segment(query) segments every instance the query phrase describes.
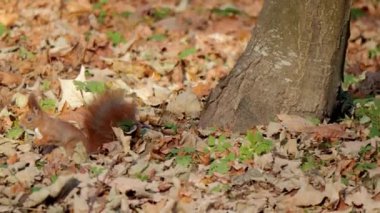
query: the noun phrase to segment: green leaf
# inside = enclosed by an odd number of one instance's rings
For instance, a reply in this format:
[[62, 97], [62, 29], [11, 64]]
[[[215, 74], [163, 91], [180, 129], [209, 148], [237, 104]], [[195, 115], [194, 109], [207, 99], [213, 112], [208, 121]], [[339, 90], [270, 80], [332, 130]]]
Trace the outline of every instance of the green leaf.
[[51, 85], [51, 82], [47, 80], [43, 80], [41, 84], [41, 86], [42, 90], [46, 91], [50, 89]]
[[246, 139], [252, 144], [255, 144], [256, 140], [257, 140], [256, 137], [252, 131], [248, 131], [246, 135]]
[[239, 149], [239, 160], [242, 161], [246, 160], [253, 159], [254, 153], [253, 149], [247, 146], [241, 146]]
[[303, 162], [301, 166], [301, 170], [305, 172], [308, 171], [313, 170], [319, 167], [318, 166], [318, 165], [314, 157], [312, 156], [307, 156], [305, 161]]
[[222, 192], [226, 191], [230, 189], [230, 186], [227, 184], [218, 184], [218, 185], [212, 188], [211, 191], [212, 192], [216, 193], [218, 192]]
[[380, 55], [380, 46], [377, 47], [372, 49], [371, 48], [368, 52], [368, 56], [370, 59], [375, 58], [379, 55]]
[[132, 126], [133, 128], [135, 124], [135, 121], [131, 120], [123, 120], [125, 121], [118, 122], [117, 125], [119, 127], [125, 132], [128, 132], [132, 130]]
[[92, 35], [92, 32], [91, 31], [87, 31], [84, 33], [85, 41], [87, 41], [87, 43], [90, 39]]
[[193, 147], [184, 147], [183, 146], [182, 151], [188, 154], [191, 154], [195, 152], [195, 148]]
[[310, 121], [315, 125], [319, 125], [321, 121], [320, 120], [319, 118], [315, 117], [309, 117], [308, 120]]
[[140, 179], [142, 181], [147, 181], [149, 178], [149, 176], [145, 174], [139, 173], [138, 173], [134, 176], [136, 176], [136, 178]]
[[346, 186], [350, 185], [349, 184], [349, 179], [346, 177], [341, 177], [341, 183], [345, 185]]
[[101, 93], [105, 92], [106, 88], [106, 84], [105, 86], [104, 82], [96, 81], [88, 81], [84, 82], [75, 80], [73, 82], [77, 89], [81, 91], [96, 93]]
[[191, 164], [192, 160], [192, 157], [188, 155], [184, 155], [186, 156], [176, 156], [176, 158], [175, 159], [177, 164], [183, 166], [183, 167], [187, 167]]
[[148, 37], [148, 40], [157, 41], [162, 41], [166, 39], [167, 37], [166, 35], [162, 34], [153, 34], [155, 35], [150, 35], [152, 36]]
[[41, 160], [37, 160], [35, 163], [35, 164], [38, 169], [42, 169], [46, 163], [45, 161]]
[[[269, 152], [273, 149], [273, 145], [272, 141], [265, 139], [260, 132], [257, 131], [254, 133], [250, 131], [248, 131], [246, 137], [246, 138], [250, 143], [249, 147], [248, 149], [242, 151], [251, 151], [257, 154], [257, 155], [261, 155]], [[244, 154], [248, 157], [247, 153]]]
[[132, 12], [128, 11], [123, 11], [125, 12], [121, 12], [120, 15], [125, 18], [128, 18], [131, 14], [132, 16]]
[[359, 171], [370, 170], [370, 169], [374, 169], [378, 166], [377, 165], [376, 163], [372, 163], [364, 162], [362, 163], [357, 163], [354, 168]]
[[171, 154], [176, 155], [178, 154], [180, 150], [177, 148], [173, 148], [170, 152]]
[[43, 99], [39, 101], [39, 105], [40, 105], [42, 109], [49, 111], [54, 111], [56, 107], [56, 101], [53, 99], [45, 98], [47, 99]]
[[0, 24], [0, 37], [4, 35], [7, 31], [7, 27], [1, 23]]
[[231, 143], [228, 141], [227, 141], [225, 136], [221, 135], [218, 139], [216, 147], [216, 151], [220, 152], [224, 152], [225, 151], [229, 148], [232, 147]]
[[169, 124], [165, 124], [164, 128], [168, 129], [172, 129], [173, 131], [177, 132], [177, 128], [178, 129], [176, 124], [172, 123], [167, 123]]
[[104, 170], [104, 168], [99, 166], [93, 166], [92, 168], [91, 166], [90, 173], [95, 176], [99, 176]]
[[355, 116], [356, 118], [360, 118], [360, 121], [364, 120], [365, 121], [371, 120], [370, 121], [369, 125], [370, 131], [369, 137], [374, 138], [372, 137], [380, 136], [380, 99], [368, 98], [366, 99], [359, 99], [354, 101], [356, 104], [355, 112]]
[[52, 184], [56, 182], [58, 178], [58, 176], [56, 175], [52, 175], [50, 179], [51, 179]]
[[73, 83], [75, 86], [77, 90], [81, 91], [85, 91], [86, 89], [86, 83], [81, 81], [74, 80]]
[[228, 154], [224, 159], [229, 162], [234, 161], [236, 158], [235, 154], [231, 152], [231, 153]]
[[228, 161], [224, 160], [214, 160], [210, 165], [209, 174], [211, 175], [215, 173], [226, 174], [230, 169], [230, 165], [229, 167]]
[[21, 47], [19, 49], [19, 57], [23, 59], [29, 59], [34, 58], [34, 54], [26, 49], [27, 48]]
[[104, 5], [108, 3], [108, 0], [100, 0], [92, 6], [94, 7], [92, 8], [97, 9], [101, 9]]
[[32, 193], [35, 192], [37, 192], [41, 190], [41, 187], [32, 187], [31, 189]]
[[6, 138], [15, 139], [16, 139], [20, 138], [24, 131], [17, 123], [16, 125], [14, 125], [11, 129], [10, 128], [6, 134]]
[[118, 32], [114, 32], [110, 31], [106, 33], [108, 39], [112, 42], [113, 46], [116, 46], [121, 43], [125, 43], [126, 41], [123, 35]]
[[259, 144], [258, 143], [255, 149], [255, 153], [259, 155], [265, 154], [271, 151], [273, 147], [273, 145], [272, 141], [266, 140], [261, 141]]
[[105, 10], [100, 10], [98, 15], [97, 18], [98, 22], [101, 24], [103, 24], [105, 21], [105, 17], [106, 19], [107, 14]]
[[232, 7], [227, 7], [223, 9], [217, 8], [212, 9], [211, 12], [217, 15], [222, 16], [229, 16], [240, 15], [241, 13], [241, 11], [236, 8]]
[[208, 138], [208, 144], [210, 147], [214, 147], [216, 144], [216, 138], [215, 137], [210, 135]]
[[20, 38], [21, 41], [27, 41], [28, 39], [26, 35], [21, 35]]
[[358, 153], [361, 158], [368, 152], [372, 150], [372, 148], [371, 144], [367, 144], [369, 145], [363, 146], [361, 147]]
[[351, 11], [351, 17], [354, 21], [355, 20], [365, 15], [365, 13], [362, 9], [358, 8], [352, 8]]
[[360, 77], [356, 77], [355, 75], [345, 73], [344, 76], [344, 80], [342, 86], [343, 90], [346, 91], [347, 91], [347, 90], [350, 85], [353, 85], [357, 83], [361, 80]]
[[169, 16], [172, 12], [170, 8], [165, 7], [161, 7], [159, 8], [155, 8], [152, 13], [153, 18], [157, 21], [160, 20], [161, 20]]
[[196, 48], [192, 47], [193, 48], [188, 48], [184, 50], [179, 53], [179, 57], [180, 59], [184, 59], [189, 56], [196, 53], [197, 52]]
[[369, 137], [372, 138], [380, 136], [380, 130], [379, 128], [375, 126], [371, 126], [370, 130]]
[[87, 81], [86, 84], [87, 82], [87, 87], [89, 92], [98, 93], [103, 93], [105, 91], [106, 87], [104, 83], [105, 82], [95, 81]]

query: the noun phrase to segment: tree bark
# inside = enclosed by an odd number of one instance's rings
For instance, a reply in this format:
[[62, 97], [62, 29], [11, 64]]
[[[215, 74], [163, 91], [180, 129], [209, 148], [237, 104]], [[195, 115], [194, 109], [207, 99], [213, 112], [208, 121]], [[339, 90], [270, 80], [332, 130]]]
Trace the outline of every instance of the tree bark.
[[274, 119], [277, 114], [283, 113], [317, 117], [321, 119], [332, 114], [343, 75], [346, 47], [349, 31], [350, 0], [266, 0], [257, 25], [252, 32], [252, 37], [247, 45], [246, 49], [229, 75], [218, 84], [209, 97], [205, 110], [201, 114], [200, 127], [219, 127], [242, 132], [258, 124], [264, 124]]

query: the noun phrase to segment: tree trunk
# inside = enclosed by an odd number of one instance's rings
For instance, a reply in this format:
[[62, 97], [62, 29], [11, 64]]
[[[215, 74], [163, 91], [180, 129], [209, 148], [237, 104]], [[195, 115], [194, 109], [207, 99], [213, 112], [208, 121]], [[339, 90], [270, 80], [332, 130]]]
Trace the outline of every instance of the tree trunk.
[[260, 15], [257, 27], [252, 31], [253, 36], [247, 45], [246, 49], [229, 75], [218, 84], [211, 94], [205, 109], [201, 115], [200, 127], [219, 127], [242, 132], [258, 124], [263, 124], [274, 119], [277, 114], [283, 113], [322, 118], [330, 116], [333, 110], [342, 79], [347, 41], [349, 28], [350, 0], [267, 0]]

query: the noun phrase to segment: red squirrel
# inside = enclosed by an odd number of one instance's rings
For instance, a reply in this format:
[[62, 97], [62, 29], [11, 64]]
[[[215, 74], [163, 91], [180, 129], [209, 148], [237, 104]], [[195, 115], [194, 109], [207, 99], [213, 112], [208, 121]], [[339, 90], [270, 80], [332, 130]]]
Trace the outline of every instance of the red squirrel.
[[101, 146], [105, 143], [113, 141], [115, 137], [111, 126], [116, 126], [118, 122], [127, 121], [135, 122], [137, 110], [134, 104], [125, 101], [123, 93], [120, 91], [108, 91], [94, 100], [90, 105], [86, 106], [86, 112], [84, 115], [83, 130], [79, 129], [70, 123], [57, 118], [53, 118], [41, 109], [34, 94], [31, 94], [28, 99], [28, 106], [29, 110], [20, 120], [21, 126], [28, 129], [34, 129], [39, 138], [35, 142], [36, 145], [44, 145], [51, 144], [63, 146], [70, 155], [72, 154], [77, 143], [82, 142], [88, 153], [93, 153], [98, 151]]

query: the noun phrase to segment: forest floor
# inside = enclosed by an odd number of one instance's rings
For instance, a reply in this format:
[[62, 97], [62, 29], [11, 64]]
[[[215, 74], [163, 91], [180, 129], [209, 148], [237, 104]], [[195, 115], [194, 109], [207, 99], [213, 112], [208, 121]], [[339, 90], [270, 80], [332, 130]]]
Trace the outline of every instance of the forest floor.
[[[353, 96], [354, 111], [337, 122], [328, 124], [314, 119], [288, 115], [278, 115], [278, 119], [265, 126], [259, 126], [241, 135], [215, 129], [199, 130], [196, 124], [207, 97], [220, 79], [227, 75], [246, 46], [263, 4], [263, 0], [158, 1], [96, 0], [28, 0], [23, 1], [3, 0], [0, 14], [0, 212], [68, 212], [295, 212], [380, 212], [380, 4], [378, 0], [355, 0], [352, 10], [351, 33], [347, 53], [345, 80], [342, 87]], [[70, 160], [61, 148], [42, 154], [41, 149], [33, 145], [33, 136], [19, 127], [19, 119], [26, 110], [27, 97], [31, 93], [39, 94], [41, 107], [52, 115], [80, 123], [80, 108], [85, 101], [77, 95], [101, 93], [106, 88], [122, 88], [138, 105], [140, 123], [144, 124], [140, 135], [135, 138], [118, 131], [119, 141], [107, 144], [101, 153], [87, 157], [79, 152]]]

